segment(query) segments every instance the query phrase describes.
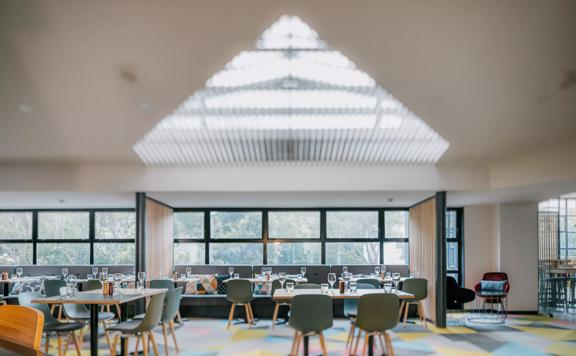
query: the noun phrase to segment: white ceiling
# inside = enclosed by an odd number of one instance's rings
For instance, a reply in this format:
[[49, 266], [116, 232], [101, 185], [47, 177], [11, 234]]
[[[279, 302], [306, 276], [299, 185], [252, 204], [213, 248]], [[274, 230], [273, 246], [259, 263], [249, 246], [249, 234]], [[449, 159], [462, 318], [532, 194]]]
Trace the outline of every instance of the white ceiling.
[[491, 162], [511, 157], [520, 153], [574, 139], [576, 128], [576, 40], [576, 2], [531, 0], [485, 1], [305, 1], [246, 0], [242, 1], [85, 1], [64, 0], [56, 2], [36, 1], [1, 1], [0, 10], [0, 162], [140, 162], [131, 148], [149, 129], [241, 50], [250, 47], [262, 31], [282, 14], [295, 14], [311, 25], [332, 46], [340, 50], [450, 142], [451, 147], [441, 162]]

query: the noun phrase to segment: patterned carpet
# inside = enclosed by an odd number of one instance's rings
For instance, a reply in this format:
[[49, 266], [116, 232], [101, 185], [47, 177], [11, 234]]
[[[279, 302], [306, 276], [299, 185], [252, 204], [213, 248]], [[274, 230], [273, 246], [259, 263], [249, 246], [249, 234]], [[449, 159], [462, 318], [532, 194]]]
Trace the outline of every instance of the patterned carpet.
[[[496, 355], [507, 356], [514, 355], [531, 356], [551, 354], [556, 355], [576, 355], [576, 324], [539, 316], [510, 316], [505, 325], [495, 326], [466, 325], [438, 329], [429, 324], [427, 330], [419, 324], [409, 324], [405, 327], [401, 325], [394, 329], [392, 335], [396, 355], [452, 355], [456, 356], [479, 355]], [[291, 345], [293, 331], [283, 324], [270, 329], [270, 320], [261, 320], [250, 330], [246, 324], [239, 324], [226, 331], [226, 321], [211, 319], [188, 319], [176, 331], [181, 351], [179, 355], [188, 356], [236, 355], [241, 356], [273, 356], [287, 355]], [[348, 322], [344, 320], [336, 320], [333, 327], [325, 333], [329, 355], [345, 355], [345, 344], [348, 328]], [[319, 344], [317, 338], [311, 338], [310, 349], [312, 354], [320, 354]], [[162, 335], [158, 327], [156, 337], [162, 355], [164, 350]], [[101, 339], [101, 354], [108, 354], [105, 341]], [[176, 354], [173, 344], [169, 339], [170, 354]], [[86, 351], [88, 347], [87, 341], [83, 346]], [[70, 351], [69, 355], [76, 354]]]

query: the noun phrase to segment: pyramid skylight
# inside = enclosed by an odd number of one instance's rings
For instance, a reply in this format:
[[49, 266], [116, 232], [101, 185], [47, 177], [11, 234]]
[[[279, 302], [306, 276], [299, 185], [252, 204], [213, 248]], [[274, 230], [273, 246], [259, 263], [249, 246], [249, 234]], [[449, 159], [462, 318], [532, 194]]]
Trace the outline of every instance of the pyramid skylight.
[[296, 16], [283, 16], [263, 33], [253, 49], [242, 52], [232, 59], [223, 70], [213, 75], [202, 88], [187, 99], [171, 114], [164, 118], [134, 146], [134, 150], [148, 166], [202, 166], [281, 162], [388, 164], [433, 164], [441, 157], [450, 144], [400, 102], [381, 87], [367, 74], [359, 69], [342, 53], [329, 47], [316, 32]]

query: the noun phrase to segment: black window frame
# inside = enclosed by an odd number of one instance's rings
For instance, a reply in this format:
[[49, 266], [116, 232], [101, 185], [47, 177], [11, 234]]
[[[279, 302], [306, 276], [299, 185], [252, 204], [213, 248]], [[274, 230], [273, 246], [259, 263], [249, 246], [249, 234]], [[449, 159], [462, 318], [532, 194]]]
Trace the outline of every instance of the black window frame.
[[[0, 213], [7, 212], [27, 212], [32, 213], [32, 234], [31, 239], [0, 239], [0, 243], [32, 243], [32, 265], [38, 265], [37, 260], [38, 244], [68, 243], [77, 244], [84, 244], [88, 243], [90, 252], [89, 261], [89, 265], [94, 265], [94, 245], [97, 243], [135, 243], [136, 237], [129, 239], [101, 239], [96, 238], [95, 215], [99, 212], [133, 212], [135, 215], [135, 209], [131, 208], [59, 208], [51, 209], [48, 208], [44, 209], [0, 209]], [[44, 212], [85, 212], [89, 213], [89, 217], [88, 238], [77, 239], [53, 239], [39, 238], [38, 230], [39, 214]]]

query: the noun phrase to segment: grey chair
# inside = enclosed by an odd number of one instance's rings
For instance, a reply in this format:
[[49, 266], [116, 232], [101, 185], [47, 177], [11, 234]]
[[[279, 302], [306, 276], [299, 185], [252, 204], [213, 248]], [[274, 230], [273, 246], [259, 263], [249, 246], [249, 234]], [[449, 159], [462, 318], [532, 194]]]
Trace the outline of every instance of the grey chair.
[[299, 284], [296, 284], [294, 288], [297, 289], [321, 289], [321, 286], [317, 284], [309, 283], [303, 283]]
[[138, 354], [139, 346], [141, 341], [144, 354], [148, 355], [148, 339], [152, 344], [155, 355], [159, 354], [157, 345], [154, 334], [152, 331], [155, 326], [160, 322], [163, 310], [165, 297], [165, 293], [161, 293], [152, 296], [149, 303], [143, 320], [133, 320], [122, 322], [108, 327], [107, 330], [113, 332], [117, 332], [114, 337], [111, 349], [111, 355], [116, 355], [116, 350], [120, 337], [123, 337], [127, 339], [124, 345], [123, 355], [128, 355], [128, 343], [130, 337], [136, 337], [136, 344], [134, 354]]
[[[387, 331], [395, 327], [398, 323], [399, 307], [399, 300], [398, 295], [391, 293], [364, 294], [360, 299], [358, 305], [358, 313], [355, 322], [355, 326], [359, 330], [354, 349], [352, 354], [357, 354], [357, 351], [362, 332], [365, 334], [362, 352], [365, 356], [370, 336], [374, 337], [379, 336], [380, 340], [387, 350], [386, 354], [394, 356], [394, 352], [390, 336]], [[381, 341], [384, 337], [384, 342]]]
[[317, 335], [319, 338], [323, 354], [327, 356], [327, 351], [323, 334], [323, 331], [333, 326], [333, 312], [332, 299], [326, 295], [307, 295], [296, 295], [291, 302], [291, 315], [289, 324], [295, 331], [294, 339], [291, 348], [290, 355], [297, 355], [302, 337]]
[[[65, 355], [68, 349], [70, 339], [74, 343], [78, 356], [81, 356], [80, 344], [77, 336], [75, 332], [83, 328], [85, 324], [76, 322], [61, 322], [53, 316], [47, 304], [36, 304], [31, 301], [35, 299], [43, 298], [43, 295], [37, 292], [23, 292], [18, 295], [18, 301], [21, 306], [25, 306], [37, 309], [44, 314], [44, 324], [43, 331], [45, 334], [45, 353], [48, 353], [50, 345], [49, 339], [51, 335], [56, 335], [58, 342], [58, 356]], [[68, 335], [68, 340], [64, 346], [64, 351], [62, 336], [64, 335]]]
[[[45, 279], [43, 285], [44, 293], [46, 297], [54, 297], [60, 295], [60, 290], [62, 287], [66, 287], [66, 283], [64, 280], [56, 279]], [[57, 307], [58, 311], [58, 320], [62, 320], [63, 304], [53, 304], [50, 308], [51, 312], [54, 313]]]
[[412, 294], [414, 298], [407, 300], [403, 300], [400, 307], [400, 314], [399, 318], [403, 317], [402, 316], [402, 312], [404, 309], [404, 325], [406, 325], [409, 308], [409, 306], [414, 304], [417, 305], [417, 309], [419, 318], [423, 324], [426, 329], [427, 323], [426, 316], [424, 308], [422, 301], [427, 298], [427, 289], [428, 281], [423, 278], [409, 278], [404, 280], [402, 286], [402, 291]]
[[381, 288], [381, 284], [380, 281], [374, 278], [361, 278], [356, 281], [359, 284], [369, 284], [378, 289]]
[[166, 289], [170, 291], [175, 289], [175, 286], [173, 281], [172, 280], [164, 279], [159, 279], [155, 280], [150, 280], [149, 283], [149, 287], [153, 289]]
[[246, 315], [246, 318], [250, 328], [254, 322], [254, 318], [252, 308], [250, 303], [253, 299], [252, 284], [248, 279], [232, 279], [227, 282], [227, 299], [232, 303], [228, 320], [227, 329], [229, 329], [232, 323], [234, 317], [236, 306], [244, 306]]
[[[350, 321], [350, 328], [346, 344], [346, 347], [351, 347], [352, 343], [354, 339], [355, 331], [355, 324], [354, 322], [357, 315], [358, 309], [358, 299], [344, 299], [344, 314]], [[376, 289], [372, 284], [367, 284], [359, 283], [357, 285], [357, 289]]]
[[[273, 313], [271, 328], [274, 328], [278, 315], [280, 307], [281, 306], [285, 306], [289, 307], [291, 303], [287, 302], [280, 302], [276, 301], [275, 303], [275, 307]], [[281, 284], [279, 280], [275, 280], [272, 282], [271, 289], [271, 297], [273, 297], [274, 293], [277, 289], [281, 288]], [[294, 283], [295, 287], [297, 285], [295, 281], [291, 279], [287, 279], [284, 284], [285, 287], [287, 282], [288, 283]]]

